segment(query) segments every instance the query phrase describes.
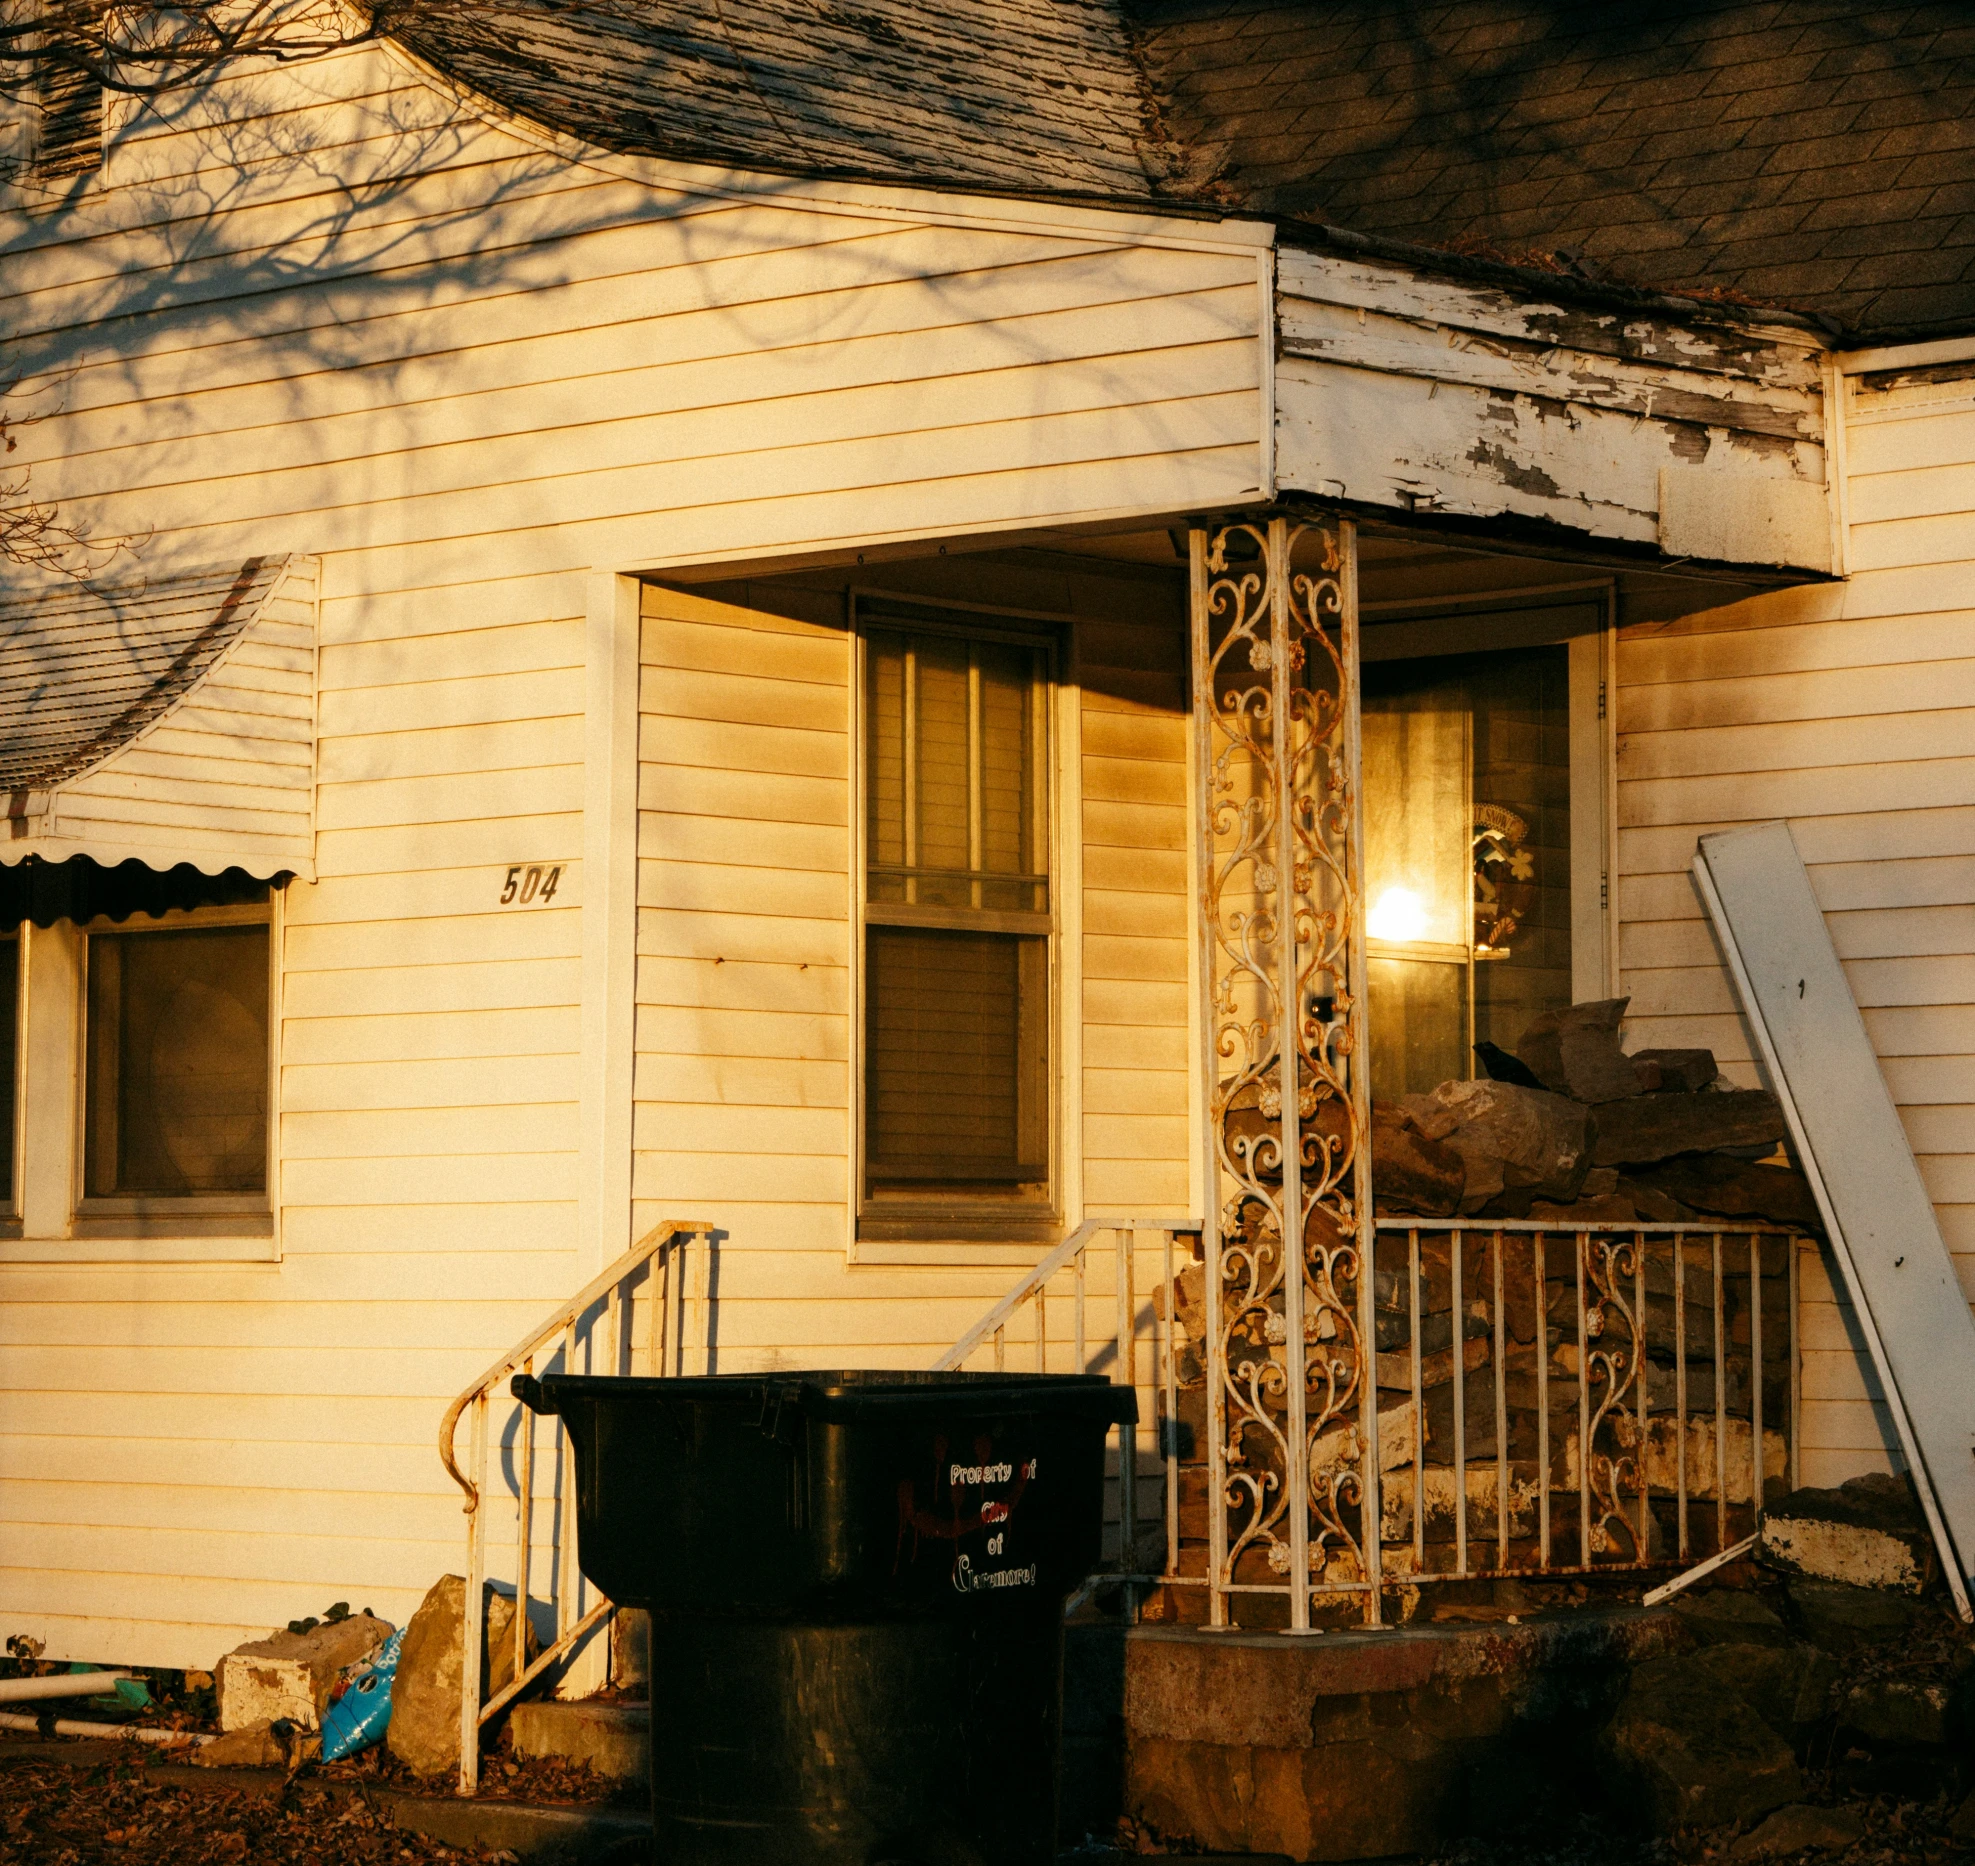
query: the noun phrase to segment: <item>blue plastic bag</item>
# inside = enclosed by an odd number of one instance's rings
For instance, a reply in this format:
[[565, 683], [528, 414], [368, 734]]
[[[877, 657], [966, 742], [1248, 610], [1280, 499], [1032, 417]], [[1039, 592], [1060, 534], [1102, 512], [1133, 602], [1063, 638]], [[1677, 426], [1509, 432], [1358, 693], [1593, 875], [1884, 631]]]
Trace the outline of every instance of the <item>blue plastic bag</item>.
[[403, 1636], [402, 1630], [393, 1633], [371, 1661], [354, 1671], [344, 1689], [323, 1719], [321, 1760], [334, 1761], [364, 1749], [384, 1736], [391, 1715], [391, 1691]]

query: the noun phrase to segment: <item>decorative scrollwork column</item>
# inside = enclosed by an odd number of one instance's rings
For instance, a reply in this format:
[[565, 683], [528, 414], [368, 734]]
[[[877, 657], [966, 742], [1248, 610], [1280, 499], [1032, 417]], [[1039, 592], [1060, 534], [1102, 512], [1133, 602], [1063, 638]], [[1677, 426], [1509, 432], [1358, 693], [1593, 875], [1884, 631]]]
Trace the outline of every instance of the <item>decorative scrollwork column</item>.
[[1368, 1622], [1379, 1620], [1376, 1388], [1372, 1365], [1368, 1075], [1366, 1070], [1355, 535], [1348, 522], [1303, 523], [1280, 518], [1191, 533], [1193, 698], [1203, 1050], [1210, 1622], [1227, 1624], [1232, 1594], [1286, 1594], [1290, 1628], [1308, 1629], [1312, 1594], [1358, 1592]]

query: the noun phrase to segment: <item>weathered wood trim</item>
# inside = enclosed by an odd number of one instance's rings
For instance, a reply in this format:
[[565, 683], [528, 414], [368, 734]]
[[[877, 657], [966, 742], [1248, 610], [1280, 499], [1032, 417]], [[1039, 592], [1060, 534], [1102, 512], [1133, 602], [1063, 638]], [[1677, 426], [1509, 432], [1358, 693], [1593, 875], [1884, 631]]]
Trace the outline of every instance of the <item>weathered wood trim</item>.
[[1279, 262], [1276, 422], [1278, 480], [1320, 498], [1465, 520], [1532, 519], [1599, 540], [1654, 546], [1671, 557], [1828, 573], [1834, 561], [1824, 445], [1827, 397], [1823, 347], [1804, 332], [1724, 328], [1638, 312], [1575, 310], [1385, 265], [1284, 249]]
[[1367, 309], [1286, 297], [1281, 302], [1282, 353], [1510, 394], [1525, 394], [1693, 426], [1816, 441], [1822, 435], [1822, 390], [1764, 385], [1755, 393], [1737, 379], [1676, 364], [1644, 363], [1617, 354], [1552, 341], [1429, 325]]
[[1395, 265], [1340, 258], [1284, 246], [1278, 263], [1282, 296], [1359, 308], [1438, 329], [1452, 328], [1495, 337], [1566, 348], [1647, 364], [1679, 367], [1732, 377], [1771, 388], [1796, 388], [1813, 394], [1819, 389], [1824, 344], [1805, 331], [1782, 326], [1688, 325], [1635, 312], [1595, 311], [1516, 296], [1505, 290], [1454, 283], [1411, 273]]

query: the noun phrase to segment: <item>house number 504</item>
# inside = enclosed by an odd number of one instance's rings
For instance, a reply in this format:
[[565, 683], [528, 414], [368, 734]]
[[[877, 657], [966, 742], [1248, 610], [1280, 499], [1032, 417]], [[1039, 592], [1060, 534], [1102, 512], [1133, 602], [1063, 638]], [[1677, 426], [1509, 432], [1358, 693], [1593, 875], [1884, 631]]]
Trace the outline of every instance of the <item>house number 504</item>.
[[504, 906], [548, 903], [554, 898], [563, 872], [562, 865], [530, 864], [515, 864], [507, 868], [497, 903]]

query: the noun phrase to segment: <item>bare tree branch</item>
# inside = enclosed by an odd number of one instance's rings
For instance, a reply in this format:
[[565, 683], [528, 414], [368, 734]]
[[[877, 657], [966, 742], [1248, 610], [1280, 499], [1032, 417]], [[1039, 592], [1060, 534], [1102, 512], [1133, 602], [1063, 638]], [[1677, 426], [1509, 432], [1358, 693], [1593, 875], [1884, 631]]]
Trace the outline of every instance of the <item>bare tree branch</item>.
[[[65, 576], [86, 583], [138, 541], [127, 537], [97, 537], [89, 526], [67, 517], [59, 506], [34, 497], [31, 467], [14, 461], [23, 431], [50, 417], [54, 410], [12, 415], [0, 404], [0, 569], [8, 566]], [[18, 392], [18, 381], [0, 377], [0, 400]]]
[[105, 0], [7, 0], [0, 4], [0, 98], [33, 100], [51, 70], [67, 71], [100, 84], [107, 91], [135, 97], [154, 96], [198, 81], [222, 64], [243, 59], [292, 64], [379, 39], [410, 20], [415, 0], [382, 0], [360, 7], [333, 0], [178, 0], [178, 4], [108, 5]]

